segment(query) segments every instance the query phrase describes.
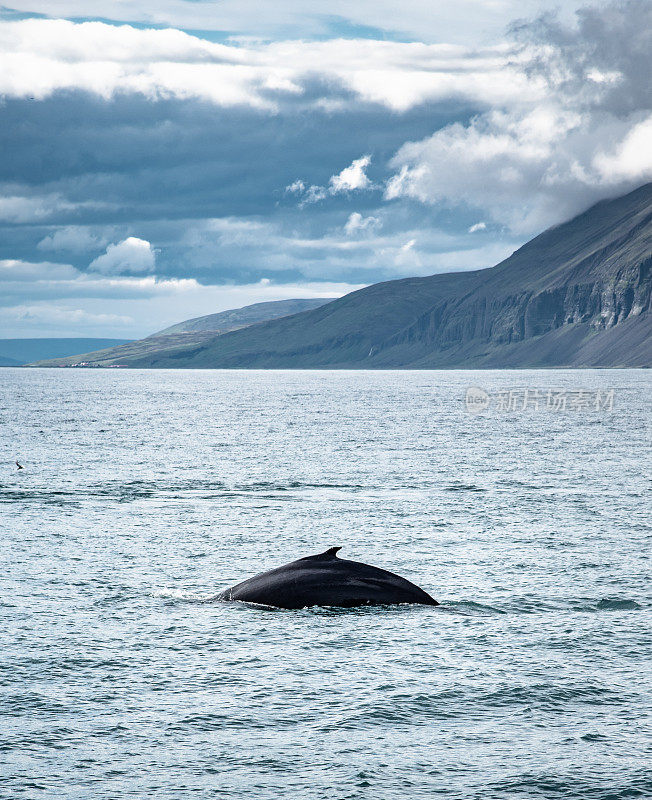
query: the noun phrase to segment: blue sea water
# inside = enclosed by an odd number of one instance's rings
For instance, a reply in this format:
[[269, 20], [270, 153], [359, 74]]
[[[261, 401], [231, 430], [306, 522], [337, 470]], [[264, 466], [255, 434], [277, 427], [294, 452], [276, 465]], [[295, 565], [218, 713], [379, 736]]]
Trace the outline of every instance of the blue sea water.
[[[145, 799], [350, 800], [560, 798], [607, 800], [652, 796], [650, 700], [652, 641], [650, 625], [650, 375], [644, 371], [174, 371], [5, 369], [0, 371], [0, 798]], [[254, 573], [340, 544], [343, 556], [397, 571], [434, 595], [443, 606], [279, 611], [210, 601], [220, 590]], [[468, 385], [488, 390], [614, 390], [613, 410], [490, 407], [481, 414], [468, 414], [463, 400]]]

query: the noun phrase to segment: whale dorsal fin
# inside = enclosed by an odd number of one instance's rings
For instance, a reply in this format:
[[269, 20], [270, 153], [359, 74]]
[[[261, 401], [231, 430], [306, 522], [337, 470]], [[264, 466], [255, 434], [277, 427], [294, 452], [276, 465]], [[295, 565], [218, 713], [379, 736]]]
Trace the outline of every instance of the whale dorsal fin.
[[343, 548], [339, 547], [331, 547], [324, 552], [314, 556], [314, 558], [325, 559], [337, 558], [337, 552]]
[[337, 552], [343, 548], [339, 547], [332, 547], [321, 553], [312, 556], [308, 556], [298, 560], [299, 562], [308, 561], [328, 561], [337, 559]]

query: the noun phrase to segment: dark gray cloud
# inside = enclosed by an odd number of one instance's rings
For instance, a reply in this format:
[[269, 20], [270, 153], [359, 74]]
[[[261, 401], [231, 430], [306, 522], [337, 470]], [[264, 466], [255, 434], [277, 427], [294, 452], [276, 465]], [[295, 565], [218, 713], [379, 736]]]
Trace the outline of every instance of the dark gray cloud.
[[[442, 109], [424, 105], [399, 114], [374, 104], [360, 104], [356, 110], [310, 112], [293, 101], [280, 114], [244, 108], [222, 108], [196, 101], [167, 100], [154, 103], [136, 95], [125, 95], [106, 101], [83, 92], [60, 92], [39, 102], [8, 98], [0, 108], [0, 147], [6, 156], [0, 163], [0, 186], [5, 197], [60, 198], [51, 201], [46, 216], [29, 225], [33, 209], [27, 208], [23, 224], [5, 225], [0, 246], [0, 258], [42, 259], [45, 247], [50, 258], [58, 249], [65, 259], [83, 270], [108, 241], [116, 242], [132, 235], [148, 239], [160, 252], [157, 263], [161, 274], [197, 276], [203, 280], [228, 279], [245, 283], [269, 273], [269, 260], [264, 257], [265, 240], [273, 235], [278, 245], [285, 238], [316, 239], [344, 226], [351, 212], [366, 212], [382, 203], [378, 192], [331, 196], [314, 208], [301, 210], [283, 188], [299, 177], [316, 184], [326, 182], [366, 151], [374, 156], [368, 172], [372, 181], [380, 186], [388, 175], [387, 160], [409, 136], [421, 136], [455, 119], [468, 119], [474, 110], [456, 103]], [[273, 265], [278, 278], [298, 279], [303, 261], [320, 262], [324, 280], [333, 277], [327, 266], [327, 242], [320, 247], [296, 247], [285, 268]], [[200, 221], [215, 218], [242, 218], [254, 221], [245, 234], [208, 234]], [[380, 263], [374, 276], [367, 265], [350, 264], [350, 277], [364, 270], [367, 280], [387, 276], [388, 265]], [[412, 209], [423, 223], [431, 223], [436, 213]]]
[[[85, 221], [118, 221], [135, 216], [153, 218], [165, 214], [171, 217], [206, 216], [264, 212], [282, 201], [284, 185], [301, 176], [313, 183], [328, 183], [329, 177], [365, 152], [373, 153], [374, 161], [370, 174], [380, 177], [386, 172], [386, 161], [405, 140], [421, 136], [456, 119], [467, 119], [478, 109], [454, 103], [440, 109], [425, 105], [400, 115], [370, 104], [337, 112], [306, 111], [291, 104], [282, 114], [239, 108], [224, 109], [196, 101], [151, 101], [133, 94], [106, 101], [83, 92], [61, 92], [43, 100], [6, 99], [0, 108], [0, 181], [6, 187], [23, 185], [28, 192], [63, 192], [71, 202], [100, 201], [117, 207], [84, 212]], [[55, 221], [66, 222], [65, 215]]]
[[[524, 46], [527, 57], [526, 70], [532, 75], [541, 75], [557, 92], [560, 100], [565, 97], [576, 107], [590, 107], [622, 117], [643, 109], [652, 109], [652, 84], [650, 80], [650, 51], [652, 44], [652, 4], [647, 0], [622, 0], [597, 7], [586, 6], [576, 10], [576, 24], [570, 25], [560, 19], [557, 13], [549, 12], [532, 21], [520, 21], [511, 25], [511, 32]], [[532, 46], [540, 45], [541, 49], [533, 51]]]

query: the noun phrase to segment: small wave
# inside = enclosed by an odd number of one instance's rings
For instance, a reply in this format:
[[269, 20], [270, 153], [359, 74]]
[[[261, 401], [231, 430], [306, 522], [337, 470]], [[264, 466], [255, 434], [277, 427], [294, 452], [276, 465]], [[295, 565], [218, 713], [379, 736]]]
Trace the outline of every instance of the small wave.
[[[167, 730], [187, 734], [189, 730], [204, 732], [220, 731], [231, 728], [248, 730], [257, 729], [264, 729], [266, 725], [260, 714], [239, 714], [241, 715], [222, 713], [191, 714], [167, 724]], [[293, 728], [300, 724], [300, 720], [294, 717], [276, 718], [274, 722], [274, 728]]]
[[250, 497], [279, 500], [286, 493], [290, 493], [287, 498], [292, 500], [292, 493], [315, 490], [361, 491], [366, 488], [360, 483], [316, 483], [293, 480], [259, 481], [229, 485], [221, 480], [189, 478], [185, 480], [161, 481], [139, 479], [129, 480], [111, 480], [68, 488], [46, 487], [19, 488], [13, 485], [0, 485], [0, 502], [35, 501], [47, 504], [68, 505], [97, 498], [121, 503], [166, 497], [182, 498], [185, 494], [201, 499]]
[[603, 598], [597, 604], [597, 610], [639, 610], [643, 607], [634, 600], [628, 599], [613, 599]]
[[584, 741], [591, 742], [595, 742], [608, 741], [608, 737], [606, 735], [598, 733], [588, 733], [581, 736], [580, 739]]
[[418, 603], [374, 604], [351, 607], [317, 605], [296, 609], [290, 609], [258, 603], [243, 601], [219, 601], [217, 595], [208, 599], [207, 603], [213, 601], [227, 603], [235, 607], [282, 613], [312, 615], [316, 616], [361, 615], [396, 614], [417, 613], [427, 611], [437, 613], [446, 613], [467, 615], [465, 611], [461, 611], [452, 606], [441, 605], [437, 606], [423, 605]]
[[457, 608], [466, 609], [475, 614], [558, 614], [567, 612], [586, 613], [594, 613], [600, 611], [642, 610], [643, 606], [632, 599], [602, 599], [598, 601], [589, 598], [564, 600], [541, 597], [515, 597], [505, 600], [500, 607], [466, 601], [455, 602], [451, 605]]
[[206, 603], [216, 601], [218, 596], [214, 593], [209, 595], [204, 592], [194, 590], [163, 587], [161, 588], [152, 590], [151, 596], [171, 600], [177, 600], [196, 603]]
[[516, 478], [506, 478], [504, 479], [498, 480], [496, 485], [499, 487], [503, 486], [504, 487], [537, 490], [546, 489], [551, 489], [555, 487], [551, 484], [534, 484], [528, 481], [520, 480]]
[[53, 715], [66, 713], [68, 709], [66, 705], [61, 701], [41, 695], [36, 692], [26, 692], [7, 697], [3, 702], [3, 715], [10, 717], [21, 716], [27, 713], [36, 713], [44, 715], [49, 714]]
[[613, 786], [613, 779], [608, 776], [591, 775], [585, 776], [578, 772], [564, 775], [529, 772], [515, 777], [507, 777], [498, 781], [487, 782], [488, 789], [496, 794], [489, 796], [517, 798], [546, 798], [550, 800], [573, 800], [577, 798], [591, 798], [591, 800], [629, 800], [633, 798], [641, 798], [650, 797], [652, 792], [652, 780], [644, 773], [622, 776], [623, 785]]
[[506, 611], [497, 607], [487, 604], [483, 604], [472, 601], [454, 601], [438, 607], [444, 610], [464, 614], [468, 616], [481, 615], [506, 614]]
[[67, 505], [71, 504], [77, 506], [80, 497], [76, 497], [74, 492], [55, 490], [34, 488], [29, 490], [5, 489], [0, 490], [0, 503], [13, 503], [17, 501], [37, 501], [47, 505]]
[[482, 702], [488, 706], [499, 707], [507, 707], [524, 706], [542, 708], [556, 708], [563, 707], [569, 704], [602, 705], [619, 705], [626, 702], [626, 698], [617, 692], [605, 686], [592, 684], [572, 685], [558, 685], [545, 683], [526, 686], [504, 686], [482, 696]]
[[458, 694], [454, 691], [444, 691], [430, 697], [423, 695], [404, 697], [398, 696], [388, 699], [381, 705], [373, 703], [364, 703], [353, 709], [340, 712], [321, 721], [318, 726], [321, 732], [331, 732], [338, 729], [351, 730], [361, 730], [374, 728], [378, 725], [396, 727], [412, 727], [416, 724], [431, 724], [433, 720], [441, 720], [453, 718], [457, 713], [450, 710], [452, 698]]
[[5, 738], [0, 745], [0, 752], [7, 752], [16, 751], [22, 754], [31, 751], [40, 751], [44, 748], [52, 750], [61, 750], [75, 746], [75, 732], [72, 728], [61, 726], [55, 726], [42, 731], [27, 733], [16, 733]]

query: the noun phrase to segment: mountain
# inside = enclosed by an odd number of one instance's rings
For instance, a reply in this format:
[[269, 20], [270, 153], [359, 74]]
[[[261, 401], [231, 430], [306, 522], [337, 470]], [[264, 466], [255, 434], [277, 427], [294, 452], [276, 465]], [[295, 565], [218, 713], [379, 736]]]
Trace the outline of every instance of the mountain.
[[171, 353], [178, 357], [213, 340], [216, 336], [257, 323], [316, 308], [329, 302], [333, 298], [309, 298], [264, 302], [188, 320], [165, 329], [144, 339], [99, 349], [101, 340], [85, 340], [98, 343], [95, 347], [71, 351], [72, 359], [45, 355], [30, 359], [37, 366], [71, 366], [79, 364], [96, 366], [131, 365], [135, 360], [161, 358]]
[[27, 338], [25, 339], [0, 339], [0, 366], [19, 366], [38, 360], [71, 356], [91, 350], [121, 345], [129, 341], [124, 339], [90, 338]]
[[217, 331], [223, 333], [254, 324], [316, 308], [332, 300], [334, 298], [312, 298], [310, 299], [292, 299], [257, 303], [247, 306], [187, 320], [163, 330], [152, 336], [157, 336], [193, 332]]
[[477, 368], [577, 366], [652, 366], [652, 315], [650, 311], [652, 259], [652, 184], [647, 184], [625, 196], [600, 202], [566, 223], [548, 229], [491, 269], [391, 281], [372, 285], [315, 309], [214, 337], [194, 347], [135, 359], [132, 367], [272, 368], [392, 368]]

